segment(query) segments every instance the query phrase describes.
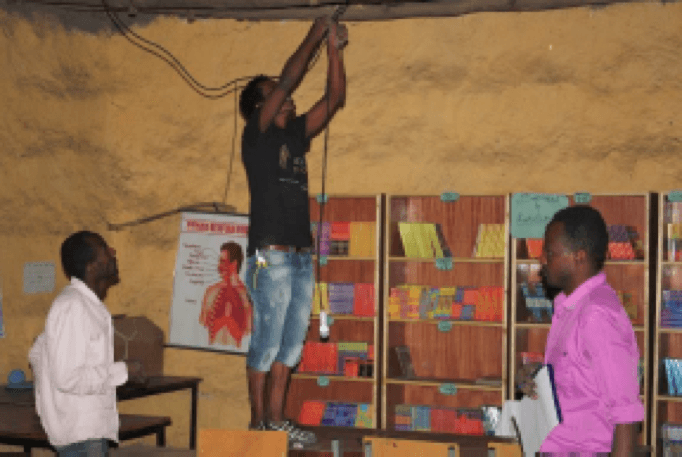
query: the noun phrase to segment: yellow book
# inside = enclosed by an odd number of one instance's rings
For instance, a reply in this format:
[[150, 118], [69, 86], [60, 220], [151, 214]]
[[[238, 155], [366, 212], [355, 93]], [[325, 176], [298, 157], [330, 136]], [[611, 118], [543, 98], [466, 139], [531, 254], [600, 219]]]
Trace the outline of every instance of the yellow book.
[[414, 228], [415, 224], [413, 223], [399, 222], [398, 226], [406, 257], [412, 258], [416, 258], [420, 256], [419, 251], [416, 240]]
[[419, 254], [418, 257], [423, 258], [431, 258], [434, 256], [427, 230], [427, 223], [413, 223], [413, 230], [415, 234], [415, 240]]
[[424, 224], [423, 230], [427, 238], [430, 248], [431, 252], [433, 253], [432, 257], [439, 258], [443, 258], [444, 254], [440, 244], [440, 241], [436, 229], [436, 224], [431, 223]]
[[321, 310], [324, 310], [328, 312], [330, 308], [329, 305], [328, 290], [327, 283], [322, 282], [316, 284], [314, 294], [312, 306], [312, 315], [319, 315]]

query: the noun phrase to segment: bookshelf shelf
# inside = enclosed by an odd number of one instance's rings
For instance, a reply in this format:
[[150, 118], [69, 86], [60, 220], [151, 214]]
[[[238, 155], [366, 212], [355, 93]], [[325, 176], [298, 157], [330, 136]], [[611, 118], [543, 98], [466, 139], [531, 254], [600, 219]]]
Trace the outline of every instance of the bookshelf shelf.
[[[374, 322], [375, 318], [373, 317], [357, 316], [353, 315], [339, 314], [332, 314], [328, 317], [330, 317], [335, 321], [346, 321], [369, 322]], [[311, 320], [319, 321], [320, 316], [318, 315], [311, 316]]]
[[[378, 260], [372, 257], [350, 256], [332, 255], [323, 256], [329, 261], [360, 261], [373, 262]], [[313, 255], [313, 259], [317, 259], [318, 255]], [[329, 265], [321, 265], [322, 268], [327, 267]]]
[[682, 334], [682, 328], [668, 328], [662, 327], [658, 329], [658, 333], [661, 334]]
[[[638, 244], [630, 252], [634, 259], [607, 259], [604, 268], [609, 284], [619, 293], [629, 313], [638, 344], [643, 365], [642, 391], [647, 392], [650, 384], [649, 369], [651, 363], [649, 355], [649, 257], [651, 198], [650, 194], [608, 194], [596, 195], [592, 194], [589, 205], [599, 210], [608, 225], [618, 225], [632, 227], [639, 237]], [[510, 377], [508, 385], [510, 398], [517, 398], [521, 395], [516, 388], [518, 372], [524, 361], [544, 360], [544, 355], [547, 336], [551, 327], [552, 301], [542, 299], [544, 293], [536, 285], [541, 284], [539, 259], [530, 257], [538, 257], [542, 245], [527, 243], [525, 239], [511, 238], [511, 279], [510, 353], [509, 357]], [[646, 419], [639, 439], [642, 444], [647, 444], [647, 424]], [[646, 394], [642, 398], [646, 411], [649, 406]], [[573, 197], [569, 195], [569, 204], [575, 204]], [[614, 249], [614, 257], [620, 253]]]
[[389, 324], [429, 324], [437, 325], [441, 323], [448, 323], [454, 326], [458, 325], [463, 326], [497, 327], [503, 327], [505, 324], [501, 322], [480, 321], [466, 320], [429, 319], [411, 319], [389, 318]]
[[522, 322], [515, 325], [517, 329], [545, 329], [549, 330], [552, 324], [548, 323], [530, 323]]
[[[605, 266], [624, 265], [637, 265], [646, 266], [647, 264], [645, 260], [639, 259], [634, 260], [609, 260], [605, 261]], [[540, 261], [537, 259], [520, 259], [516, 261], [516, 265], [539, 265]], [[682, 265], [682, 262], [679, 262], [679, 265]]]
[[[388, 196], [386, 198], [384, 233], [385, 247], [383, 285], [383, 302], [384, 306], [382, 364], [382, 428], [389, 430], [405, 430], [404, 417], [399, 411], [416, 407], [436, 410], [436, 414], [465, 414], [465, 409], [476, 410], [485, 405], [501, 405], [506, 398], [507, 356], [507, 318], [508, 226], [509, 200], [507, 196], [461, 196], [454, 202], [443, 201], [440, 196]], [[500, 380], [494, 385], [474, 382], [480, 378]], [[421, 255], [409, 255], [415, 248], [415, 238]], [[420, 426], [412, 423], [407, 426], [411, 431]], [[429, 240], [426, 250], [422, 244], [425, 238]], [[395, 374], [405, 369], [414, 373]], [[442, 250], [444, 261], [436, 258]], [[426, 251], [436, 255], [422, 255]]]
[[658, 395], [657, 397], [657, 401], [662, 402], [682, 402], [682, 396], [676, 396], [662, 395]]
[[[453, 264], [462, 263], [466, 263], [501, 264], [505, 264], [505, 259], [495, 258], [483, 258], [463, 257], [459, 257], [455, 258], [451, 257], [448, 259], [451, 259]], [[407, 257], [399, 257], [396, 256], [388, 258], [390, 262], [417, 262], [435, 264], [437, 258], [421, 258], [417, 257], [413, 258]]]
[[[382, 213], [383, 197], [379, 195], [327, 195], [326, 203], [320, 204], [316, 195], [309, 198], [314, 250], [318, 247], [318, 235], [321, 256], [314, 252], [316, 279], [316, 288], [310, 325], [298, 373], [292, 373], [285, 414], [308, 426], [321, 425], [313, 421], [322, 418], [310, 413], [312, 404], [324, 404], [326, 408], [354, 404], [367, 409], [363, 421], [354, 423], [358, 428], [374, 428], [378, 427], [377, 403], [380, 378], [376, 358], [379, 336], [379, 305]], [[320, 338], [319, 311], [325, 310], [332, 319], [329, 327], [329, 338], [322, 342]], [[324, 429], [339, 428], [335, 426], [320, 426]], [[332, 372], [337, 374], [322, 374], [318, 371]], [[321, 353], [324, 357], [324, 362], [317, 358]], [[319, 363], [324, 363], [324, 368], [320, 368]]]
[[502, 384], [502, 380], [500, 378], [500, 385], [496, 386], [495, 385], [479, 384], [470, 381], [468, 382], [464, 382], [456, 380], [444, 380], [422, 379], [405, 379], [387, 378], [386, 383], [390, 385], [405, 385], [429, 387], [439, 387], [445, 384], [452, 385], [459, 389], [464, 389], [501, 392], [505, 388]]
[[310, 373], [292, 373], [292, 379], [300, 379], [313, 380], [317, 381], [321, 378], [326, 378], [330, 382], [352, 382], [369, 383], [373, 383], [374, 379], [371, 377], [355, 377], [335, 375], [329, 375]]

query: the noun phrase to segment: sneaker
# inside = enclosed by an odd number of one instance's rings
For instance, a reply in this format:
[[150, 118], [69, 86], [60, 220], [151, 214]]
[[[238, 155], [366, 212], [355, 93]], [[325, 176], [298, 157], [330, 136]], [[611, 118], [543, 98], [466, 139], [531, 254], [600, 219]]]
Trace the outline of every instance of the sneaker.
[[301, 429], [290, 420], [286, 420], [282, 422], [269, 422], [267, 426], [269, 430], [280, 431], [287, 431], [289, 440], [292, 444], [298, 444], [307, 445], [317, 443], [317, 437], [313, 432]]
[[250, 431], [265, 431], [269, 429], [264, 421], [260, 421], [259, 423], [254, 426], [254, 425], [249, 424], [248, 429]]

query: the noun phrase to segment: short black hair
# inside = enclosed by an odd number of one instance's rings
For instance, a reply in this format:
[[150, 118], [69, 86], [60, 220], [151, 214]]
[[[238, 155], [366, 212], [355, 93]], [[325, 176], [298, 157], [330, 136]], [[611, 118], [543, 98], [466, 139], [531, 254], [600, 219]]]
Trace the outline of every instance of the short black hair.
[[258, 75], [250, 80], [241, 92], [240, 96], [239, 105], [240, 113], [245, 120], [249, 120], [258, 105], [264, 101], [264, 97], [260, 85], [263, 82], [271, 80], [268, 76], [262, 75]]
[[87, 265], [95, 260], [96, 256], [96, 247], [105, 243], [103, 238], [99, 234], [88, 231], [80, 231], [71, 235], [62, 243], [60, 251], [62, 265], [65, 275], [70, 279], [74, 277], [81, 280], [84, 280]]
[[595, 271], [600, 271], [604, 264], [608, 248], [609, 237], [606, 224], [600, 212], [594, 208], [586, 205], [577, 205], [562, 209], [555, 214], [548, 225], [559, 222], [563, 224], [564, 238], [568, 246], [575, 252], [581, 250], [585, 250], [590, 260]]

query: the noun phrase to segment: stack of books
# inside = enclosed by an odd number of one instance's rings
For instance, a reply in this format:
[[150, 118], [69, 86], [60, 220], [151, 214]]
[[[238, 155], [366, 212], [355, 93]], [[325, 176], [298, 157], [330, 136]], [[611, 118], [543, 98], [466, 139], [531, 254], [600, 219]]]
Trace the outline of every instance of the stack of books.
[[312, 341], [306, 341], [303, 348], [301, 359], [297, 371], [301, 373], [306, 373], [330, 375], [342, 375], [350, 377], [371, 377], [373, 370], [367, 367], [373, 367], [374, 355], [374, 346], [365, 342], [348, 342], [328, 343]]
[[608, 228], [609, 239], [608, 248], [608, 255], [611, 260], [633, 260], [643, 255], [643, 246], [635, 227], [623, 225], [610, 225]]
[[676, 457], [682, 455], [682, 424], [672, 423], [663, 423], [661, 427], [661, 432], [660, 437], [662, 441], [662, 457]]
[[403, 250], [406, 257], [413, 258], [437, 258], [452, 257], [452, 253], [445, 238], [440, 224], [428, 223], [404, 222], [398, 222], [398, 228], [402, 243]]
[[313, 300], [312, 309], [312, 315], [318, 315], [322, 309], [335, 314], [353, 315], [363, 317], [371, 317], [375, 315], [375, 292], [374, 285], [370, 283], [326, 283], [322, 282], [316, 284]]
[[504, 303], [504, 288], [496, 286], [472, 287], [465, 286], [447, 287], [433, 287], [417, 285], [401, 285], [391, 288], [389, 295], [389, 317], [393, 319], [412, 319], [416, 320], [425, 319], [495, 321], [502, 322]]
[[668, 358], [664, 358], [664, 366], [666, 374], [666, 378], [668, 387], [668, 394], [672, 396], [682, 395], [682, 359]]
[[678, 261], [682, 260], [682, 223], [668, 223], [667, 226], [667, 248], [668, 254], [667, 261]]
[[661, 326], [669, 328], [678, 328], [682, 327], [682, 290], [663, 290], [662, 295]]
[[303, 425], [316, 426], [356, 427], [365, 428], [372, 428], [373, 409], [372, 404], [307, 400], [303, 402], [299, 415], [298, 422]]
[[319, 254], [323, 256], [333, 255], [337, 256], [354, 257], [375, 257], [376, 231], [376, 227], [375, 222], [339, 221], [332, 222], [322, 222], [321, 226], [316, 222], [311, 222], [311, 230], [313, 238], [313, 248], [315, 253], [317, 253], [318, 240], [317, 239], [319, 234]]
[[529, 282], [531, 283], [522, 282], [520, 286], [525, 303], [526, 308], [532, 315], [534, 321], [541, 322], [551, 321], [553, 313], [553, 302], [546, 297], [542, 283], [538, 282]]
[[503, 258], [505, 255], [506, 242], [505, 244], [505, 224], [480, 224], [473, 256], [477, 258]]
[[481, 409], [461, 408], [451, 408], [439, 406], [411, 405], [402, 404], [395, 406], [394, 425], [396, 431], [415, 431], [478, 435], [484, 435], [483, 413]]

